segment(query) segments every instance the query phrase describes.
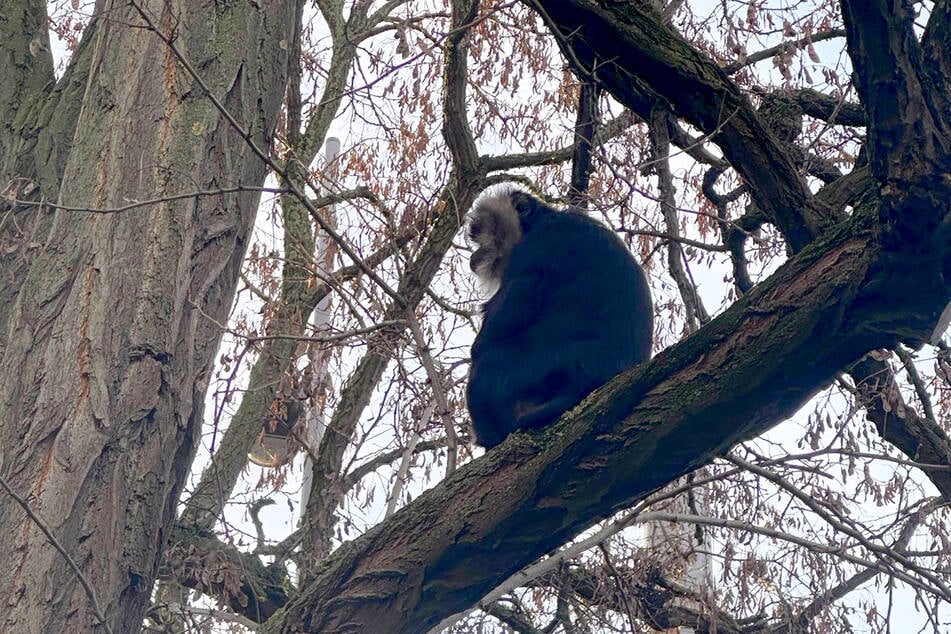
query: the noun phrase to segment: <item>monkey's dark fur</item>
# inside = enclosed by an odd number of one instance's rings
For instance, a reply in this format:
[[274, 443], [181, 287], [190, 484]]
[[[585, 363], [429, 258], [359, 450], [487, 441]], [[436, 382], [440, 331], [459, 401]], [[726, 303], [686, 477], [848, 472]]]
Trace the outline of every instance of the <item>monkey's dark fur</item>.
[[615, 233], [578, 209], [557, 210], [525, 191], [511, 189], [479, 198], [470, 214], [469, 237], [478, 247], [469, 261], [474, 272], [497, 290], [484, 306], [484, 321], [472, 347], [467, 399], [477, 443], [487, 448], [500, 444], [512, 431], [546, 426], [624, 369], [647, 360], [651, 352], [653, 308], [645, 274]]

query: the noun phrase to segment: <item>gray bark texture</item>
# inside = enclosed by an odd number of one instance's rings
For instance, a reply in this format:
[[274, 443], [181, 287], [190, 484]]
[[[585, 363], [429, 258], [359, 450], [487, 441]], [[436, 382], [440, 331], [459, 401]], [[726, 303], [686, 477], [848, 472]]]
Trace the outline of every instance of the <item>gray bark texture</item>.
[[[208, 375], [232, 299], [260, 195], [240, 192], [155, 203], [112, 214], [18, 206], [15, 211], [36, 231], [28, 237], [6, 233], [2, 239], [21, 248], [4, 261], [4, 274], [12, 274], [15, 294], [3, 293], [0, 373], [0, 437], [3, 477], [48, 525], [95, 590], [112, 632], [131, 632], [139, 629], [200, 429]], [[10, 37], [18, 27], [15, 20], [0, 22], [4, 30], [2, 162], [4, 182], [36, 182], [44, 198], [66, 206], [106, 209], [195, 191], [262, 184], [266, 168], [243, 135], [267, 152], [286, 82], [287, 46], [293, 30], [293, 2], [241, 3], [144, 1], [133, 3], [100, 0], [74, 63], [54, 87], [50, 60], [38, 60]], [[13, 500], [0, 494], [0, 557], [6, 571], [0, 580], [0, 632], [94, 632], [98, 624], [89, 601], [66, 562]], [[179, 62], [166, 40], [198, 69], [209, 91], [223, 103], [245, 133], [231, 125]], [[25, 2], [16, 9], [38, 38], [46, 31], [44, 2]], [[20, 184], [18, 199], [38, 188]]]

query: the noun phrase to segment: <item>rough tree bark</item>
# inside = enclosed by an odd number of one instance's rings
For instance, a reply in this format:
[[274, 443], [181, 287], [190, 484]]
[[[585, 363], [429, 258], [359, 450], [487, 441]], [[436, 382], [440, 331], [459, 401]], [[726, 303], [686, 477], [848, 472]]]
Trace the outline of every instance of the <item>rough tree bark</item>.
[[[0, 308], [3, 331], [0, 365], [0, 438], [3, 478], [45, 520], [94, 589], [113, 632], [137, 632], [150, 595], [158, 563], [200, 430], [207, 379], [231, 302], [259, 198], [257, 192], [241, 190], [144, 205], [122, 213], [94, 213], [18, 205], [19, 227], [36, 227], [30, 236], [6, 225], [4, 240], [20, 249], [4, 260], [4, 272], [18, 283]], [[54, 89], [43, 1], [18, 2], [11, 20], [3, 19], [3, 85], [21, 86], [21, 93], [3, 91], [3, 184], [15, 183], [17, 199], [26, 199], [34, 190], [64, 206], [104, 209], [191, 192], [261, 186], [267, 168], [243, 136], [267, 152], [283, 94], [295, 3], [289, 0], [260, 3], [171, 2], [99, 0], [75, 60]], [[62, 557], [10, 497], [0, 494], [0, 556], [5, 568], [0, 584], [0, 630], [7, 632], [84, 632], [98, 629], [91, 603]], [[198, 69], [210, 93], [222, 102], [244, 131], [233, 128], [165, 42], [170, 41]], [[26, 24], [30, 42], [16, 35]]]

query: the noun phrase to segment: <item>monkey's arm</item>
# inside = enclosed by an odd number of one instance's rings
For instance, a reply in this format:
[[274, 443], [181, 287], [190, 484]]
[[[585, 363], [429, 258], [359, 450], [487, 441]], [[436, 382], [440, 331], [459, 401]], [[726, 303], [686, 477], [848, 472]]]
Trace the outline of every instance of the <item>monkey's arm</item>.
[[[477, 347], [482, 340], [486, 344], [509, 346], [515, 341], [521, 340], [525, 332], [536, 323], [538, 316], [545, 313], [551, 293], [549, 289], [549, 276], [540, 271], [529, 271], [516, 276], [502, 284], [496, 294], [485, 304], [484, 321], [476, 342]], [[477, 354], [474, 347], [473, 356]]]

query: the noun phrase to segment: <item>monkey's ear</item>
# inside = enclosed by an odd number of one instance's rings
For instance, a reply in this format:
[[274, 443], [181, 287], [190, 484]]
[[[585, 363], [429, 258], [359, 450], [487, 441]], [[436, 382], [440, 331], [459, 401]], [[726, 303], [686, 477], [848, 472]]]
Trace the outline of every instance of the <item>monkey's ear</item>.
[[517, 211], [520, 218], [525, 219], [529, 218], [539, 212], [549, 208], [544, 202], [529, 192], [522, 190], [513, 190], [510, 194], [512, 205]]

